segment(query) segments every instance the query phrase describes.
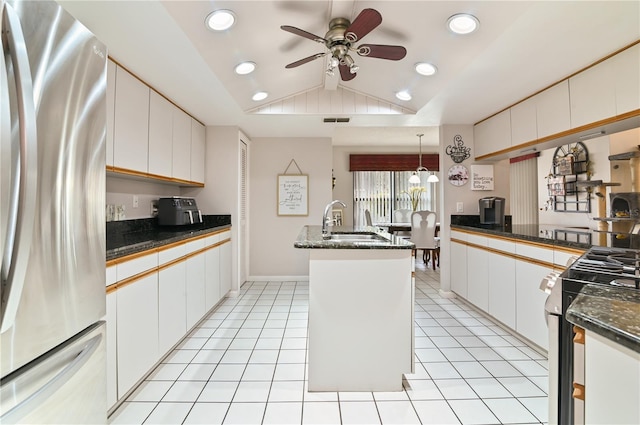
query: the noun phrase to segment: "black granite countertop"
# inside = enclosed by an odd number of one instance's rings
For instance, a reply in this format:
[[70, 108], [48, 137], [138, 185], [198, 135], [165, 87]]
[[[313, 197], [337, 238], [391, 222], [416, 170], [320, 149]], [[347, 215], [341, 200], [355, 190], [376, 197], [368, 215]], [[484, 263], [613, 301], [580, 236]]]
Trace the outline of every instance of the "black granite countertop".
[[594, 332], [620, 344], [630, 349], [640, 353], [640, 291], [621, 287], [590, 284], [584, 286], [580, 293], [569, 307], [567, 311], [567, 320], [580, 327]]
[[300, 232], [294, 244], [294, 248], [319, 249], [414, 249], [415, 245], [411, 242], [400, 237], [382, 231], [375, 227], [368, 227], [334, 226], [329, 228], [331, 234], [359, 233], [364, 234], [375, 234], [385, 239], [383, 240], [353, 241], [336, 241], [323, 238], [322, 231], [322, 226], [304, 226]]
[[203, 224], [198, 224], [182, 226], [159, 226], [156, 218], [106, 222], [106, 261], [112, 260], [132, 254], [160, 247], [172, 243], [224, 229], [231, 228], [231, 215], [203, 215]]

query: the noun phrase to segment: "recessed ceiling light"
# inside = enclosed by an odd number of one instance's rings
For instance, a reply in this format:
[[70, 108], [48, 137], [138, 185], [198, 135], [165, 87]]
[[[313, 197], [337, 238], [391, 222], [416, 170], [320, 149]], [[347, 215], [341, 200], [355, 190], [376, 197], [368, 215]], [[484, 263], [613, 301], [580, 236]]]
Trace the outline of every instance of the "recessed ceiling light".
[[462, 13], [460, 14], [456, 14], [450, 17], [447, 21], [447, 26], [449, 30], [457, 34], [469, 34], [477, 30], [479, 26], [479, 20], [475, 16], [468, 14]]
[[240, 75], [245, 75], [249, 74], [255, 70], [256, 66], [257, 65], [253, 62], [247, 61], [248, 62], [243, 62], [239, 64], [235, 67], [235, 72]]
[[268, 93], [264, 92], [257, 92], [253, 95], [252, 100], [256, 101], [260, 101], [265, 99], [268, 97]]
[[213, 12], [208, 15], [205, 20], [205, 23], [208, 28], [214, 31], [223, 31], [229, 29], [235, 22], [235, 16], [231, 10], [220, 9]]
[[396, 95], [397, 98], [404, 101], [408, 101], [412, 99], [412, 97], [408, 91], [404, 90], [403, 91], [397, 92]]
[[429, 76], [434, 75], [437, 71], [437, 67], [429, 63], [423, 62], [415, 64], [415, 68], [416, 72], [420, 74], [425, 76]]

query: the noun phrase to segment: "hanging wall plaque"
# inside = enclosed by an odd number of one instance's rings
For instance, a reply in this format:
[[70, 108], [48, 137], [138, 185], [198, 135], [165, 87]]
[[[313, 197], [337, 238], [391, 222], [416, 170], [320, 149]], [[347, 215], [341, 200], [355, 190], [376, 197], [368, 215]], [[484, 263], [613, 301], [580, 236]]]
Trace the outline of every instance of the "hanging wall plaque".
[[445, 153], [450, 156], [452, 160], [456, 163], [460, 163], [469, 158], [470, 156], [470, 148], [464, 146], [464, 142], [459, 134], [454, 137], [454, 141], [453, 145], [448, 145], [446, 148]]
[[[293, 158], [283, 174], [278, 174], [277, 203], [277, 216], [308, 216], [308, 175], [302, 173], [302, 172]], [[299, 174], [286, 174], [292, 163], [298, 168]]]

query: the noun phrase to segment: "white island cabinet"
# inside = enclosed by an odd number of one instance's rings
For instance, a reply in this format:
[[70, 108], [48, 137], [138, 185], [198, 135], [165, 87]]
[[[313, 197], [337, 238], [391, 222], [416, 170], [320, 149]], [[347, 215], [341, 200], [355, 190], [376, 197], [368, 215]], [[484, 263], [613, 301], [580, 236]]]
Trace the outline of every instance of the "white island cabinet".
[[[308, 391], [402, 391], [403, 374], [412, 373], [414, 354], [413, 344], [414, 264], [412, 253], [413, 244], [387, 234], [390, 239], [379, 249], [373, 247], [377, 242], [364, 242], [358, 247], [358, 243], [324, 241], [318, 230], [316, 242], [306, 239], [296, 241], [296, 248], [310, 248], [309, 287], [309, 337], [308, 360]], [[306, 226], [302, 233], [307, 229], [321, 226]]]

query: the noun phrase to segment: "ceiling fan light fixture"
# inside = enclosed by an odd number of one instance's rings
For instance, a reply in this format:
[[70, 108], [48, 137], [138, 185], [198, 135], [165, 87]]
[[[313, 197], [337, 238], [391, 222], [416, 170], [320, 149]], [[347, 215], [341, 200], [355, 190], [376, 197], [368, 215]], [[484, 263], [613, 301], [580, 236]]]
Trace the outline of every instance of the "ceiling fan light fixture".
[[404, 90], [403, 90], [396, 93], [396, 97], [400, 100], [407, 101], [411, 100], [412, 98], [411, 94], [408, 91]]
[[437, 73], [437, 68], [435, 65], [425, 62], [420, 62], [415, 65], [415, 71], [419, 74], [426, 76], [431, 76]]
[[236, 65], [235, 69], [234, 69], [236, 74], [241, 75], [246, 75], [251, 73], [255, 70], [256, 66], [255, 62], [247, 61]]
[[260, 92], [256, 92], [252, 97], [252, 100], [255, 101], [260, 101], [265, 99], [268, 97], [268, 93], [263, 91], [258, 91]]
[[478, 29], [479, 25], [479, 20], [474, 16], [470, 14], [463, 13], [459, 13], [452, 16], [447, 20], [447, 26], [450, 31], [454, 33], [463, 35], [472, 33]]
[[234, 14], [232, 11], [224, 9], [220, 9], [212, 12], [208, 15], [205, 20], [205, 24], [207, 28], [213, 31], [222, 31], [226, 30], [230, 28], [234, 25], [236, 19]]

